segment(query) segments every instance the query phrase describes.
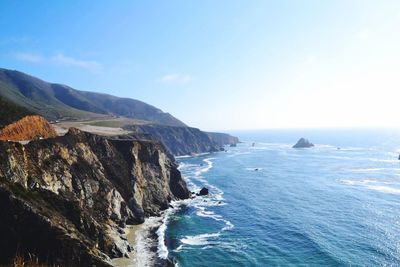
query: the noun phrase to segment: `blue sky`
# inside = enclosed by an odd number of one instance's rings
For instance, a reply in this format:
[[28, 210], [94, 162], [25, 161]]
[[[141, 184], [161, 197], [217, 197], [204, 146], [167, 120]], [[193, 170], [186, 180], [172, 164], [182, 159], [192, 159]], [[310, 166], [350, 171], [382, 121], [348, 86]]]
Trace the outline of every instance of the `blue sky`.
[[1, 67], [20, 70], [48, 81], [67, 84], [77, 89], [102, 92], [142, 100], [169, 112], [189, 124], [207, 130], [303, 127], [398, 126], [397, 113], [400, 77], [400, 1], [243, 1], [230, 0], [174, 1], [46, 1], [4, 1], [0, 2], [0, 57]]

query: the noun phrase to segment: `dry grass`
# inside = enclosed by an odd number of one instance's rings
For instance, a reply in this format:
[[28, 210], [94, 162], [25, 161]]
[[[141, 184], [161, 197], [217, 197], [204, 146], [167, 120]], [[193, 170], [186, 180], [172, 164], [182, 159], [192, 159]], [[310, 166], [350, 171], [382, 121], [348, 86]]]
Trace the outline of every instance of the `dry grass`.
[[30, 255], [27, 259], [20, 255], [16, 255], [15, 257], [10, 264], [6, 265], [1, 265], [1, 267], [58, 267], [56, 266], [52, 266], [48, 264], [42, 263], [40, 263], [38, 258], [34, 256]]
[[17, 255], [14, 259], [12, 265], [14, 267], [47, 267], [48, 265], [43, 264], [39, 263], [38, 259], [36, 257], [34, 258], [28, 259], [30, 260], [26, 260], [21, 256]]

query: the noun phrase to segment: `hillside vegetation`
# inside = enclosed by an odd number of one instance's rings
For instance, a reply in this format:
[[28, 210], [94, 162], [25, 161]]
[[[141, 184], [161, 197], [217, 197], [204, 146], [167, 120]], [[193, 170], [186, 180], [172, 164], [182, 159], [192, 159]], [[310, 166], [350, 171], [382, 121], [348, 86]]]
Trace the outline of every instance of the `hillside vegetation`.
[[34, 139], [55, 137], [57, 135], [55, 130], [47, 120], [40, 116], [34, 115], [30, 115], [32, 116], [27, 116], [13, 123], [6, 126], [0, 130], [0, 140], [4, 141], [8, 140], [13, 141], [32, 140]]
[[159, 124], [174, 126], [185, 126], [185, 124], [171, 115], [155, 107], [138, 100], [126, 98], [122, 98], [110, 95], [98, 93], [81, 91], [77, 90], [65, 85], [49, 83], [34, 77], [18, 71], [9, 70], [0, 68], [0, 95], [6, 98], [15, 105], [24, 107], [32, 112], [36, 113], [45, 117], [50, 120], [67, 119], [82, 119], [95, 118], [107, 116], [122, 116], [135, 119], [149, 121]]
[[12, 123], [24, 117], [25, 116], [30, 115], [33, 113], [31, 112], [25, 108], [17, 105], [0, 96], [0, 129], [4, 127], [4, 126]]

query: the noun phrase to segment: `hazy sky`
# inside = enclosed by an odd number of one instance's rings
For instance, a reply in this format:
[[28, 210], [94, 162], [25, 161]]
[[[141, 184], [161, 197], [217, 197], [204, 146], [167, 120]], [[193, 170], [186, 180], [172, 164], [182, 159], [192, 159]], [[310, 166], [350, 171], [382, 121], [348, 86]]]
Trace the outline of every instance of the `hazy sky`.
[[0, 66], [23, 71], [49, 81], [67, 84], [77, 89], [102, 92], [142, 100], [169, 112], [190, 125], [208, 130], [298, 127], [374, 126], [400, 126], [399, 114], [400, 76], [400, 1], [335, 0], [329, 1], [204, 0], [190, 1], [46, 1], [11, 1], [1, 0], [0, 5]]

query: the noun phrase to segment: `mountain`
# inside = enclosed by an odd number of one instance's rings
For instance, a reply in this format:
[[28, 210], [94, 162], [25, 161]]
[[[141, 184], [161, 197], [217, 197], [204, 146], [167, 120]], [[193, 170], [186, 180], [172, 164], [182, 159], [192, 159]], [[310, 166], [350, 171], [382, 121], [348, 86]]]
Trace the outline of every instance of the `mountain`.
[[37, 256], [39, 263], [44, 261], [50, 266], [111, 266], [108, 258], [123, 257], [132, 249], [123, 230], [126, 225], [143, 223], [145, 217], [159, 215], [161, 211], [167, 209], [170, 201], [188, 198], [190, 194], [173, 158], [167, 154], [163, 146], [158, 142], [108, 139], [72, 128], [66, 135], [43, 140], [32, 141], [26, 145], [10, 142], [0, 142], [0, 264], [8, 264], [16, 254], [31, 258]]
[[131, 123], [124, 128], [131, 130], [136, 139], [159, 140], [165, 145], [170, 153], [174, 155], [185, 155], [195, 153], [213, 152], [218, 151], [225, 145], [236, 144], [238, 139], [227, 134], [215, 133], [206, 133], [196, 128], [189, 127], [168, 113], [141, 101], [104, 94], [77, 90], [65, 85], [49, 83], [18, 71], [9, 70], [0, 68], [0, 100], [6, 104], [0, 107], [0, 129], [6, 125], [15, 121], [28, 114], [38, 114], [50, 120], [79, 120], [92, 119], [103, 120], [117, 116], [134, 119]]
[[39, 114], [50, 120], [71, 119], [83, 119], [99, 117], [107, 115], [120, 116], [142, 120], [164, 125], [179, 126], [186, 126], [185, 124], [168, 113], [166, 113], [155, 107], [138, 100], [123, 98], [105, 94], [81, 91], [77, 90], [65, 85], [49, 83], [21, 72], [13, 70], [0, 69], [0, 97], [17, 106], [23, 107], [31, 112]]

